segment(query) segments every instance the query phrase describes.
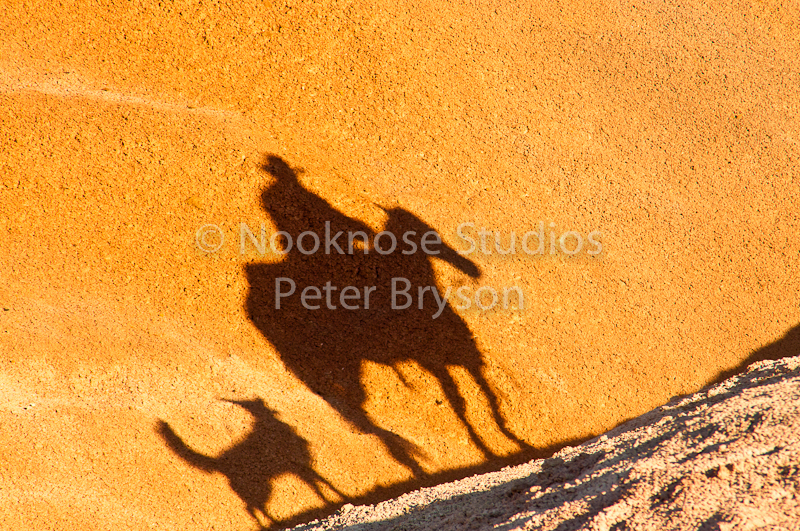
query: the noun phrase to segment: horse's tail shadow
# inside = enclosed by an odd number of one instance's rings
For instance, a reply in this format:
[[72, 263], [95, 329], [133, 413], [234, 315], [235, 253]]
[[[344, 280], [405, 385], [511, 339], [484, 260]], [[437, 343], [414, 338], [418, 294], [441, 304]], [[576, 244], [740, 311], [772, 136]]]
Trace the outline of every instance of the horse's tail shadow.
[[182, 459], [194, 467], [208, 473], [213, 472], [217, 470], [217, 463], [216, 459], [197, 452], [189, 447], [174, 431], [167, 422], [160, 420], [158, 424], [158, 431], [161, 436], [169, 448]]

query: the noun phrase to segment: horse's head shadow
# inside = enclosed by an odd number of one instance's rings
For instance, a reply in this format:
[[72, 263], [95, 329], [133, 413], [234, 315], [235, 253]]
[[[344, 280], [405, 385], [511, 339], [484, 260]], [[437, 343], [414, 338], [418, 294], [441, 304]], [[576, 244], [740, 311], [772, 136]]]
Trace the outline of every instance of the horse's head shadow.
[[[401, 207], [397, 207], [383, 210], [389, 215], [384, 231], [394, 234], [396, 238], [407, 238], [415, 243], [418, 252], [425, 253], [422, 244], [426, 234], [430, 234], [440, 241], [441, 239], [438, 232], [413, 213]], [[476, 279], [481, 277], [481, 272], [478, 266], [471, 260], [467, 258], [443, 242], [432, 247], [426, 244], [426, 248], [431, 251], [430, 256], [438, 258], [452, 265], [463, 273], [468, 275], [472, 278]]]

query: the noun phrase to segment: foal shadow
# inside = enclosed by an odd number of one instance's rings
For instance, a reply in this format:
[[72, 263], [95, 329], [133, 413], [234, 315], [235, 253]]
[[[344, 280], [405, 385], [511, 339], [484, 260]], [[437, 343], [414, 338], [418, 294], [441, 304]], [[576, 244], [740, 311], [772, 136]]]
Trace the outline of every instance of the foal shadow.
[[168, 447], [188, 464], [207, 473], [220, 473], [226, 477], [231, 488], [244, 503], [249, 514], [264, 529], [281, 522], [269, 514], [267, 506], [272, 490], [272, 481], [280, 475], [293, 474], [313, 489], [317, 496], [327, 504], [334, 502], [325, 491], [330, 491], [342, 499], [346, 498], [333, 485], [314, 470], [308, 443], [289, 426], [278, 419], [275, 411], [269, 409], [262, 399], [244, 401], [227, 401], [246, 409], [252, 416], [254, 420], [251, 432], [238, 443], [214, 457], [198, 452], [187, 445], [167, 422], [159, 421], [158, 431]]

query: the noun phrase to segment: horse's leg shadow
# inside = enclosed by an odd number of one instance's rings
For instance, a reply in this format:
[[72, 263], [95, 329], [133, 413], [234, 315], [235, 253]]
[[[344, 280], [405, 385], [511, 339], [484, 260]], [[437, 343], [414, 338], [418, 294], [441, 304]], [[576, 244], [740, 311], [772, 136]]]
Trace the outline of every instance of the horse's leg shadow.
[[468, 431], [470, 438], [482, 453], [486, 457], [492, 456], [497, 457], [497, 455], [489, 449], [477, 433], [466, 417], [466, 403], [459, 391], [456, 383], [446, 366], [428, 367], [428, 369], [439, 382], [444, 392], [446, 398], [452, 409], [458, 417], [461, 422]]
[[490, 388], [487, 380], [486, 380], [480, 367], [473, 370], [469, 369], [470, 374], [477, 384], [489, 403], [493, 418], [501, 433], [518, 445], [523, 450], [532, 448], [533, 447], [517, 436], [509, 429], [505, 418], [500, 411], [499, 404], [496, 394]]

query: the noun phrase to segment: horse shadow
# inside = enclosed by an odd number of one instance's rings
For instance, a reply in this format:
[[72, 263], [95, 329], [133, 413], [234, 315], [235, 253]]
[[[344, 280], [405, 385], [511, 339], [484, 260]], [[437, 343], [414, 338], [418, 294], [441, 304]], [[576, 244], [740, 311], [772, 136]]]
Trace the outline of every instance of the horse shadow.
[[423, 455], [418, 446], [375, 423], [364, 410], [368, 397], [363, 381], [365, 361], [391, 367], [404, 382], [399, 363], [413, 361], [438, 381], [451, 408], [468, 431], [470, 439], [485, 457], [496, 457], [466, 417], [466, 402], [450, 371], [457, 366], [467, 371], [487, 401], [492, 420], [503, 435], [525, 450], [531, 447], [511, 432], [501, 412], [497, 396], [484, 376], [485, 364], [469, 328], [446, 300], [433, 268], [432, 255], [472, 278], [480, 277], [479, 267], [442, 242], [434, 230], [411, 212], [401, 208], [386, 210], [388, 221], [379, 234], [360, 221], [342, 214], [320, 197], [303, 187], [298, 179], [298, 171], [277, 156], [267, 157], [262, 169], [274, 179], [261, 195], [263, 207], [283, 237], [282, 262], [249, 264], [244, 269], [250, 287], [245, 305], [248, 317], [267, 340], [274, 346], [286, 368], [361, 432], [377, 436], [391, 456], [417, 477], [427, 475], [419, 463]]
[[270, 409], [261, 398], [247, 401], [227, 401], [246, 409], [255, 420], [249, 434], [238, 443], [214, 457], [198, 452], [187, 445], [165, 420], [159, 421], [157, 431], [170, 449], [178, 456], [192, 466], [207, 473], [220, 473], [226, 477], [231, 488], [244, 503], [248, 512], [263, 530], [271, 525], [280, 524], [280, 520], [270, 515], [267, 506], [272, 490], [272, 481], [282, 474], [293, 474], [305, 483], [327, 504], [334, 502], [324, 491], [324, 487], [336, 494], [340, 499], [346, 498], [331, 483], [314, 470], [308, 442], [297, 434], [293, 428], [278, 419], [275, 411]]

